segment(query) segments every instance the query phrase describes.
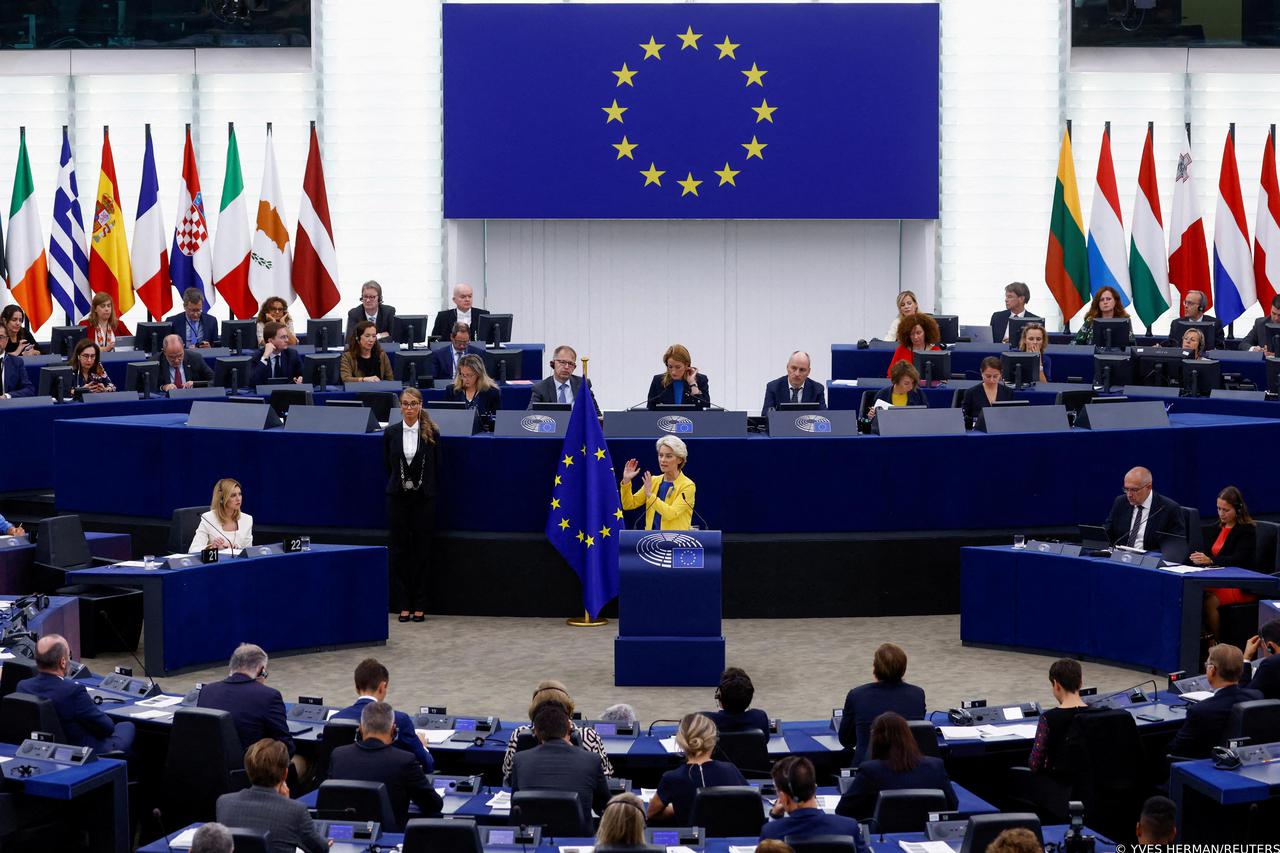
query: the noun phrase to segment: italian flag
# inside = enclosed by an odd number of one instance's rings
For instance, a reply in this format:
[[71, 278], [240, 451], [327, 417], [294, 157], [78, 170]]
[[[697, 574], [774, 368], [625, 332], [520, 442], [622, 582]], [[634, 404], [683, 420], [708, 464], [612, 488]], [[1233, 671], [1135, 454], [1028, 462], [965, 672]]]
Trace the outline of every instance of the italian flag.
[[1065, 323], [1075, 315], [1091, 297], [1086, 241], [1071, 148], [1070, 130], [1066, 130], [1063, 137], [1055, 186], [1046, 259], [1045, 280], [1060, 308]]
[[250, 236], [248, 229], [241, 167], [233, 124], [229, 124], [229, 142], [218, 226], [213, 255], [213, 275], [216, 289], [227, 302], [234, 318], [247, 319], [256, 316], [258, 305], [249, 287]]
[[33, 330], [41, 328], [52, 316], [52, 299], [48, 284], [48, 268], [34, 192], [34, 188], [25, 141], [25, 127], [20, 132], [20, 146], [13, 188], [10, 212], [10, 230], [7, 257], [7, 271], [13, 297], [22, 308]]
[[1133, 291], [1133, 304], [1140, 319], [1148, 327], [1169, 309], [1168, 272], [1166, 262], [1166, 252], [1153, 148], [1153, 129], [1150, 122], [1141, 160], [1132, 224], [1129, 258], [1129, 274]]

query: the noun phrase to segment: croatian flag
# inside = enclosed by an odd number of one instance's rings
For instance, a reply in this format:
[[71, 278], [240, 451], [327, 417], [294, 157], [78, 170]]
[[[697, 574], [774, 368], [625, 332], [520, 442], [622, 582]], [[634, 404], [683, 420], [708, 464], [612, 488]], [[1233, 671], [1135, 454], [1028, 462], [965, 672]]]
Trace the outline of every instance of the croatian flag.
[[177, 221], [170, 256], [170, 274], [174, 288], [181, 294], [188, 288], [194, 287], [204, 294], [206, 310], [217, 301], [212, 283], [212, 248], [190, 131], [188, 126], [183, 159], [182, 178], [176, 210]]
[[1126, 306], [1131, 302], [1131, 291], [1127, 259], [1127, 249], [1112, 158], [1108, 123], [1103, 133], [1089, 227], [1087, 250], [1091, 291], [1095, 294], [1104, 286], [1109, 286], [1119, 292], [1122, 304]]
[[1218, 318], [1224, 325], [1229, 325], [1241, 316], [1247, 308], [1256, 302], [1255, 282], [1249, 240], [1234, 148], [1234, 124], [1225, 141], [1219, 184], [1219, 192], [1214, 233], [1214, 255], [1213, 272], [1215, 301]]

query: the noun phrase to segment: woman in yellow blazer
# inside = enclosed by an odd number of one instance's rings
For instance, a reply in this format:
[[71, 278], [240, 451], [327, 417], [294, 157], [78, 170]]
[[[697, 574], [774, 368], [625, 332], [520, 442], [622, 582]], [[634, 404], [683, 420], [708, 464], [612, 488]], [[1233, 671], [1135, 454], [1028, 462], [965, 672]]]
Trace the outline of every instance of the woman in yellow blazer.
[[695, 491], [695, 483], [682, 473], [689, 453], [684, 442], [675, 436], [663, 436], [656, 443], [661, 478], [654, 478], [647, 469], [643, 474], [643, 492], [633, 492], [632, 483], [639, 472], [638, 460], [632, 458], [625, 464], [620, 488], [621, 502], [624, 509], [633, 509], [644, 505], [645, 529], [686, 530], [691, 528]]

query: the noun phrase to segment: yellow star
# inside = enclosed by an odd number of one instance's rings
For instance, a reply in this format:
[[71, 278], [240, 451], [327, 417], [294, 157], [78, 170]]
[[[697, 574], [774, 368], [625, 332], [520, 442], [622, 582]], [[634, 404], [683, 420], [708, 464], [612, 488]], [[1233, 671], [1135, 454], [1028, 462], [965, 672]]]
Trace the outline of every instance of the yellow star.
[[576, 537], [579, 542], [583, 542], [585, 537], [583, 531], [579, 530]]
[[606, 452], [603, 448], [598, 448], [595, 454], [596, 459], [600, 461], [604, 460]]
[[698, 197], [697, 187], [704, 181], [693, 179], [690, 171], [687, 178], [683, 180], [678, 180], [677, 182], [682, 188], [681, 197], [691, 193]]
[[562, 518], [560, 522], [559, 521], [559, 526], [562, 530], [567, 529], [570, 525], [570, 521], [566, 518]]
[[772, 113], [777, 110], [777, 107], [770, 107], [767, 103], [767, 99], [762, 99], [762, 104], [758, 107], [751, 107], [757, 114], [757, 122], [766, 121], [773, 123]]
[[[769, 72], [759, 69], [754, 61], [751, 70], [745, 70], [740, 72], [747, 76], [747, 81], [746, 85], [750, 86], [753, 82], [763, 87], [762, 77]], [[625, 71], [625, 62], [624, 69]]]
[[620, 123], [623, 123], [622, 113], [628, 110], [628, 107], [620, 107], [617, 103], [616, 99], [614, 99], [611, 106], [602, 108], [601, 109], [606, 112], [607, 116], [606, 124], [616, 120]]
[[666, 46], [664, 43], [656, 43], [652, 34], [648, 43], [638, 45], [645, 51], [645, 55], [642, 61], [652, 57], [661, 61], [660, 50]]
[[556, 509], [560, 508], [560, 500], [557, 498], [552, 498], [551, 503], [551, 508]]
[[562, 461], [563, 465], [570, 466], [575, 462], [570, 455], [566, 455]]
[[702, 34], [694, 34], [690, 25], [684, 34], [676, 34], [682, 40], [681, 50], [691, 47], [697, 50], [697, 40], [702, 37]]
[[624, 517], [622, 510], [620, 509], [615, 511], [614, 517], [619, 520], [622, 520]]
[[746, 159], [750, 160], [753, 156], [759, 159], [763, 159], [762, 154], [763, 149], [767, 147], [767, 143], [758, 143], [756, 136], [753, 134], [752, 142], [741, 144], [748, 151]]
[[722, 186], [728, 184], [736, 187], [735, 176], [740, 173], [740, 170], [732, 170], [727, 161], [723, 170], [715, 170], [714, 173], [720, 177], [720, 182], [717, 186]]
[[608, 538], [611, 534], [611, 529], [606, 525], [601, 528], [599, 532], [602, 538]]
[[632, 153], [637, 144], [630, 144], [625, 135], [620, 143], [611, 145], [618, 151], [616, 159], [621, 159], [624, 157], [635, 160]]
[[741, 44], [731, 43], [729, 37], [726, 35], [724, 42], [713, 45], [719, 49], [720, 53], [718, 59], [722, 59], [726, 57], [736, 59], [735, 51]]
[[592, 547], [595, 543], [594, 537], [589, 535], [585, 537], [585, 543], [588, 548]]
[[554, 486], [558, 486], [562, 484], [562, 479], [560, 475], [555, 475]]
[[632, 79], [637, 72], [629, 69], [624, 61], [621, 71], [611, 71], [618, 79], [615, 87], [619, 87], [624, 84], [634, 87]]
[[660, 177], [665, 174], [665, 170], [657, 170], [652, 160], [648, 170], [641, 170], [639, 173], [646, 177], [644, 187], [653, 184], [661, 186]]

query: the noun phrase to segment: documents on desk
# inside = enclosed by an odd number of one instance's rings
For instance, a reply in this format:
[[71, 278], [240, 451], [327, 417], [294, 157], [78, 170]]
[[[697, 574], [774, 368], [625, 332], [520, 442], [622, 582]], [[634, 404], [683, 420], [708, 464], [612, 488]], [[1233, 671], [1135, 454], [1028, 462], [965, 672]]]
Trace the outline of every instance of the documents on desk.
[[641, 788], [639, 796], [641, 800], [647, 804], [657, 793], [657, 789]]
[[1186, 693], [1180, 694], [1179, 698], [1191, 702], [1199, 702], [1213, 697], [1214, 691], [1191, 691]]
[[757, 848], [752, 845], [730, 845], [728, 848], [729, 853], [753, 853]]
[[666, 752], [673, 754], [681, 754], [681, 749], [677, 744], [674, 736], [662, 738], [660, 742]]
[[496, 793], [486, 802], [486, 806], [495, 812], [500, 811], [509, 811], [511, 807], [511, 791], [504, 790]]
[[167, 843], [170, 848], [191, 848], [194, 843], [194, 839], [198, 826], [184, 830]]
[[1181, 574], [1187, 574], [1204, 571], [1213, 568], [1208, 566], [1180, 565], [1162, 565], [1161, 569], [1172, 573]]
[[1037, 724], [1018, 724], [1014, 725], [948, 726], [941, 726], [937, 728], [946, 740], [982, 740], [987, 741], [1004, 740], [1031, 739], [1035, 737]]
[[837, 806], [841, 798], [840, 795], [831, 795], [823, 794], [816, 797], [820, 809], [829, 814], [834, 814]]
[[955, 849], [945, 841], [935, 841], [909, 842], [904, 840], [900, 840], [898, 845], [907, 853], [955, 853]]
[[141, 700], [135, 703], [138, 707], [153, 708], [164, 708], [174, 706], [180, 704], [183, 700], [183, 696], [161, 694], [147, 699]]
[[419, 738], [423, 739], [430, 745], [439, 745], [448, 741], [455, 733], [455, 729], [430, 729], [416, 728], [415, 731]]
[[153, 709], [131, 715], [133, 719], [144, 720], [172, 721], [173, 717], [173, 712], [160, 709]]

